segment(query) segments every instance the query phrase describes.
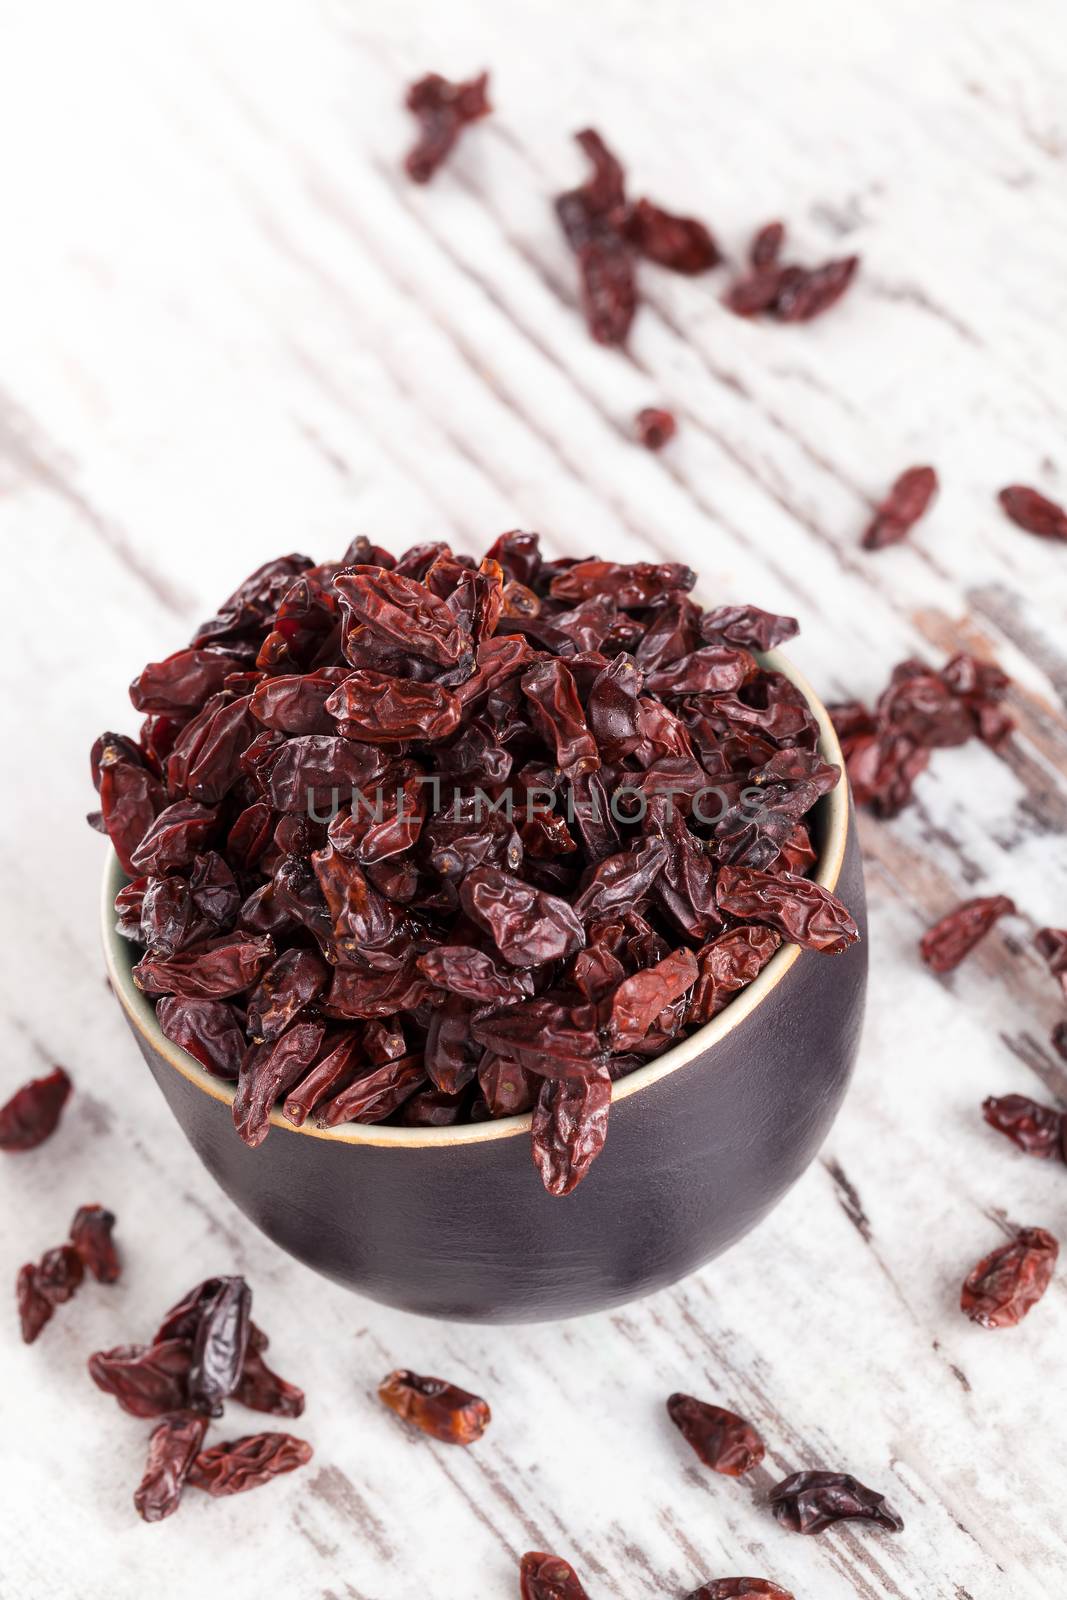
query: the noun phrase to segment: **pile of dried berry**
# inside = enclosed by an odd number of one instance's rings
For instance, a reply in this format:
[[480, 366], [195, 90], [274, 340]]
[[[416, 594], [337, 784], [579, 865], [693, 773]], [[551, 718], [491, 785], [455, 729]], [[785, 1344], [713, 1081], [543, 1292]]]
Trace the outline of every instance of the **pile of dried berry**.
[[437, 1125], [533, 1112], [533, 1153], [550, 1191], [568, 1194], [604, 1144], [612, 1084], [712, 1018], [765, 965], [782, 940], [836, 954], [859, 936], [846, 907], [806, 875], [816, 859], [805, 818], [841, 775], [818, 755], [819, 724], [798, 688], [755, 656], [795, 634], [796, 622], [749, 607], [703, 608], [689, 597], [695, 575], [682, 565], [541, 558], [536, 534], [507, 533], [477, 563], [439, 543], [415, 547], [397, 559], [360, 537], [337, 564], [288, 555], [252, 573], [185, 649], [143, 669], [130, 693], [145, 718], [138, 741], [105, 733], [92, 750], [100, 816], [131, 882], [117, 895], [118, 931], [144, 948], [132, 977], [155, 1000], [162, 1031], [215, 1075], [236, 1081], [234, 1124], [250, 1146], [266, 1138], [276, 1100], [292, 1125], [383, 1121]]
[[252, 1410], [291, 1419], [303, 1414], [304, 1394], [270, 1370], [263, 1357], [269, 1339], [251, 1320], [251, 1291], [241, 1276], [206, 1279], [169, 1310], [148, 1346], [128, 1345], [91, 1355], [87, 1369], [96, 1384], [133, 1417], [159, 1420], [150, 1437], [146, 1470], [133, 1499], [143, 1520], [157, 1522], [177, 1511], [186, 1482], [216, 1497], [244, 1492], [307, 1463], [312, 1455], [311, 1445], [285, 1432], [262, 1432], [203, 1449], [209, 1419], [221, 1417], [224, 1402], [230, 1398]]

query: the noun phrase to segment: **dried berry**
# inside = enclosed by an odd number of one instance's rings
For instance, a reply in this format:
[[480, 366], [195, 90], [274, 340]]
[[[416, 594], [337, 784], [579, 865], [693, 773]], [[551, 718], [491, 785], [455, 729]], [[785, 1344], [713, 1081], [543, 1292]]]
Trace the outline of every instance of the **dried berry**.
[[920, 941], [920, 951], [924, 963], [936, 973], [943, 974], [953, 971], [990, 931], [1001, 916], [1016, 914], [1014, 903], [1006, 896], [976, 898], [962, 903], [929, 928]]
[[118, 1280], [121, 1272], [121, 1266], [112, 1235], [116, 1220], [114, 1214], [99, 1204], [81, 1206], [76, 1213], [71, 1226], [70, 1240], [83, 1264], [98, 1282], [110, 1284]]
[[742, 1417], [723, 1408], [683, 1394], [672, 1394], [666, 1402], [668, 1415], [698, 1456], [709, 1468], [726, 1476], [739, 1477], [759, 1465], [765, 1455], [765, 1445], [756, 1430]]
[[[536, 534], [506, 532], [478, 562], [435, 541], [393, 556], [361, 536], [336, 563], [288, 555], [254, 572], [184, 650], [150, 665], [138, 679], [134, 697], [152, 708], [140, 743], [109, 733], [96, 742], [91, 765], [120, 860], [140, 873], [117, 897], [120, 932], [139, 947], [133, 978], [154, 1001], [162, 1032], [214, 1076], [232, 1083], [236, 1132], [253, 1148], [266, 1139], [278, 1107], [291, 1125], [329, 1129], [347, 1122], [440, 1126], [532, 1111], [532, 1154], [548, 1190], [568, 1195], [605, 1144], [613, 1083], [703, 1024], [759, 973], [784, 936], [821, 949], [840, 950], [857, 935], [847, 912], [814, 882], [813, 813], [840, 774], [817, 756], [818, 724], [800, 692], [756, 655], [793, 636], [797, 622], [747, 605], [704, 609], [690, 597], [696, 575], [683, 563], [542, 558]], [[992, 737], [1004, 681], [995, 670], [960, 656], [929, 684], [918, 672], [899, 673], [878, 710], [903, 741]], [[592, 132], [580, 137], [593, 171], [558, 209], [573, 248], [620, 250], [632, 268], [623, 169]], [[215, 1279], [169, 1318], [159, 1340], [195, 1341]], [[691, 239], [695, 233], [645, 205], [631, 214]]]
[[794, 1594], [769, 1580], [746, 1577], [736, 1577], [713, 1580], [703, 1585], [688, 1596], [686, 1600], [795, 1600]]
[[776, 317], [785, 322], [808, 321], [822, 314], [840, 299], [850, 285], [859, 265], [859, 256], [851, 256], [828, 262], [816, 269], [792, 269], [783, 273], [774, 307]]
[[625, 237], [637, 252], [657, 264], [686, 275], [698, 275], [716, 266], [722, 259], [720, 250], [707, 227], [696, 219], [673, 214], [643, 198], [636, 201], [626, 215], [624, 226]]
[[174, 1513], [179, 1507], [183, 1487], [202, 1444], [208, 1419], [195, 1413], [180, 1413], [165, 1418], [151, 1433], [146, 1470], [134, 1497], [135, 1508], [145, 1522], [157, 1522]]
[[592, 1163], [602, 1150], [606, 1139], [611, 1098], [611, 1079], [607, 1070], [601, 1069], [575, 1082], [546, 1080], [542, 1086], [533, 1112], [532, 1135], [533, 1156], [547, 1192], [558, 1197], [568, 1195], [582, 1181]]
[[437, 74], [428, 74], [411, 86], [406, 96], [406, 106], [417, 118], [420, 128], [418, 140], [405, 159], [405, 169], [414, 182], [427, 183], [447, 157], [466, 124], [488, 114], [492, 109], [488, 100], [488, 73], [483, 73], [468, 82], [451, 82]]
[[1008, 516], [1016, 525], [1031, 533], [1043, 538], [1067, 542], [1067, 510], [1035, 489], [1026, 486], [1014, 485], [1002, 489], [998, 496], [1001, 505]]
[[673, 438], [677, 430], [677, 424], [674, 415], [666, 409], [650, 407], [638, 412], [635, 421], [638, 442], [649, 450], [658, 451]]
[[189, 1483], [215, 1497], [232, 1495], [262, 1486], [278, 1476], [293, 1471], [309, 1462], [313, 1454], [312, 1447], [307, 1442], [282, 1432], [266, 1432], [245, 1436], [200, 1452], [193, 1463], [188, 1476]]
[[738, 315], [752, 316], [762, 312], [773, 312], [782, 322], [808, 321], [828, 310], [847, 290], [859, 266], [859, 256], [833, 260], [813, 269], [782, 263], [780, 257], [786, 231], [781, 223], [775, 222], [762, 227], [754, 237], [749, 254], [751, 270], [732, 284], [726, 294], [724, 304]]
[[829, 891], [811, 880], [786, 873], [775, 874], [739, 867], [723, 867], [718, 876], [716, 894], [719, 907], [741, 920], [759, 922], [777, 930], [789, 942], [833, 954], [840, 953], [859, 938], [858, 929], [846, 907]]
[[884, 817], [894, 816], [911, 802], [915, 783], [928, 764], [931, 750], [956, 746], [976, 737], [995, 748], [1002, 744], [1014, 726], [1000, 704], [1011, 682], [995, 665], [961, 653], [951, 659], [938, 673], [919, 660], [905, 660], [895, 668], [888, 685], [872, 709], [859, 702], [839, 703], [828, 708], [840, 739], [854, 799]]
[[188, 1377], [192, 1356], [192, 1345], [189, 1339], [174, 1338], [156, 1342], [150, 1347], [131, 1345], [94, 1353], [88, 1359], [88, 1370], [93, 1380], [102, 1391], [112, 1395], [123, 1409], [133, 1416], [149, 1418], [180, 1410], [186, 1406]]
[[1026, 1228], [1020, 1230], [1013, 1240], [992, 1252], [978, 1263], [965, 1280], [961, 1294], [961, 1308], [971, 1321], [990, 1329], [1016, 1326], [1042, 1297], [1050, 1282], [1059, 1251], [1058, 1241], [1043, 1228]]
[[863, 548], [875, 550], [900, 542], [925, 513], [938, 490], [938, 477], [933, 467], [917, 466], [908, 469], [897, 478], [888, 494], [878, 506], [863, 536]]
[[71, 1080], [63, 1068], [57, 1067], [46, 1076], [23, 1085], [0, 1109], [0, 1149], [10, 1152], [23, 1152], [37, 1147], [54, 1132], [71, 1089]]
[[1017, 1094], [998, 1097], [989, 1097], [983, 1102], [982, 1111], [986, 1122], [1027, 1154], [1047, 1159], [1058, 1154], [1067, 1161], [1067, 1118], [1059, 1111]]
[[821, 1471], [794, 1473], [771, 1490], [770, 1503], [776, 1519], [791, 1531], [804, 1534], [818, 1534], [839, 1521], [848, 1520], [870, 1521], [891, 1532], [903, 1531], [903, 1520], [882, 1495], [870, 1490], [849, 1474]]
[[561, 1557], [541, 1552], [528, 1552], [522, 1556], [520, 1566], [520, 1590], [521, 1600], [588, 1600], [587, 1594], [572, 1567]]
[[39, 1282], [37, 1267], [32, 1263], [27, 1263], [19, 1271], [16, 1282], [16, 1299], [22, 1338], [26, 1344], [33, 1343], [53, 1315], [54, 1302], [42, 1292]]
[[410, 1371], [400, 1369], [389, 1374], [379, 1385], [378, 1394], [383, 1403], [398, 1416], [444, 1443], [463, 1445], [472, 1444], [483, 1435], [491, 1419], [490, 1409], [484, 1400], [439, 1378], [421, 1376]]
[[240, 1277], [220, 1278], [214, 1292], [203, 1304], [193, 1338], [192, 1354], [187, 1383], [189, 1400], [193, 1408], [214, 1416], [222, 1415], [223, 1401], [233, 1393], [241, 1378], [249, 1337], [251, 1294], [244, 1279]]
[[250, 1340], [247, 1347], [240, 1377], [232, 1397], [247, 1408], [273, 1415], [294, 1419], [302, 1415], [305, 1407], [304, 1392], [280, 1377], [266, 1364], [261, 1353]]

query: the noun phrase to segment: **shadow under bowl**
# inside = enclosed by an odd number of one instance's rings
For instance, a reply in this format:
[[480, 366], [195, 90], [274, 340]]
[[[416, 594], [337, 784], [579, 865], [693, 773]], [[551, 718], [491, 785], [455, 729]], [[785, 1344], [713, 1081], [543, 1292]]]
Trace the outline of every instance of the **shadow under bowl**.
[[[254, 1151], [242, 1144], [232, 1125], [233, 1086], [210, 1075], [161, 1033], [150, 1001], [132, 983], [131, 945], [114, 931], [114, 896], [126, 879], [112, 854], [103, 886], [104, 939], [111, 985], [151, 1072], [197, 1155], [230, 1198], [269, 1238], [314, 1270], [381, 1303], [433, 1317], [488, 1323], [552, 1320], [615, 1307], [674, 1283], [734, 1245], [768, 1213], [812, 1161], [840, 1106], [858, 1049], [868, 973], [863, 871], [847, 786], [844, 781], [815, 809], [813, 835], [819, 855], [816, 879], [841, 897], [860, 927], [861, 941], [836, 958], [783, 945], [756, 980], [703, 1029], [615, 1085], [607, 1144], [582, 1184], [566, 1199], [548, 1196], [530, 1156], [529, 1115], [453, 1128], [411, 1128], [348, 1124], [329, 1131], [291, 1127], [276, 1108], [268, 1140]], [[843, 765], [838, 741], [824, 709], [796, 669], [775, 651], [761, 659], [798, 684], [819, 720], [823, 759]]]

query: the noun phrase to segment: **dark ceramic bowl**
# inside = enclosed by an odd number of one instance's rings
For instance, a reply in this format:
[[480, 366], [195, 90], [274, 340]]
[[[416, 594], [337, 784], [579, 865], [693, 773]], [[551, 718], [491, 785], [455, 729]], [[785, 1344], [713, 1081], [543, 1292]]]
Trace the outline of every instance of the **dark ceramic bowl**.
[[[329, 1131], [291, 1127], [276, 1109], [269, 1138], [255, 1151], [242, 1144], [231, 1123], [232, 1086], [214, 1078], [161, 1034], [151, 1004], [131, 982], [131, 946], [114, 931], [113, 897], [125, 879], [114, 856], [104, 877], [104, 937], [111, 983], [146, 1062], [196, 1153], [230, 1198], [276, 1243], [319, 1272], [380, 1302], [435, 1317], [501, 1323], [557, 1319], [616, 1306], [671, 1284], [726, 1250], [765, 1216], [810, 1163], [831, 1126], [846, 1088], [860, 1038], [867, 968], [864, 886], [848, 791], [844, 784], [821, 802], [815, 820], [819, 882], [840, 895], [860, 926], [864, 940], [836, 958], [783, 946], [757, 979], [701, 1031], [615, 1085], [608, 1141], [585, 1181], [566, 1199], [549, 1197], [529, 1153], [529, 1115], [441, 1130], [348, 1124]], [[838, 742], [824, 710], [796, 670], [773, 651], [764, 659], [799, 685], [820, 720], [823, 757], [841, 764]]]

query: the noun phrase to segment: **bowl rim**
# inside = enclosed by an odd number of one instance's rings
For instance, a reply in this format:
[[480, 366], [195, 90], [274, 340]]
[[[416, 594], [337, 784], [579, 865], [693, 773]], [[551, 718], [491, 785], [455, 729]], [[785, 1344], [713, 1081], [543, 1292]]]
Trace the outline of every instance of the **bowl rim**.
[[[232, 1108], [236, 1084], [208, 1073], [190, 1054], [167, 1039], [158, 1024], [153, 1003], [131, 981], [130, 943], [115, 931], [114, 897], [127, 878], [112, 847], [103, 876], [101, 909], [104, 950], [110, 984], [131, 1026], [154, 1052], [201, 1092]], [[613, 1084], [612, 1105], [638, 1094], [684, 1068], [746, 1021], [786, 976], [804, 952], [798, 945], [783, 944], [755, 979], [715, 1017], [671, 1049]], [[329, 1129], [289, 1123], [276, 1105], [271, 1112], [271, 1125], [293, 1134], [340, 1144], [402, 1148], [450, 1148], [516, 1137], [531, 1130], [532, 1113], [468, 1124], [434, 1128], [348, 1123]], [[853, 822], [850, 812], [849, 788], [840, 744], [826, 709], [805, 676], [779, 650], [756, 652], [762, 666], [786, 676], [804, 696], [819, 725], [818, 749], [824, 760], [840, 766], [843, 778], [819, 803], [825, 807], [826, 837], [813, 879], [831, 892], [837, 887]]]

